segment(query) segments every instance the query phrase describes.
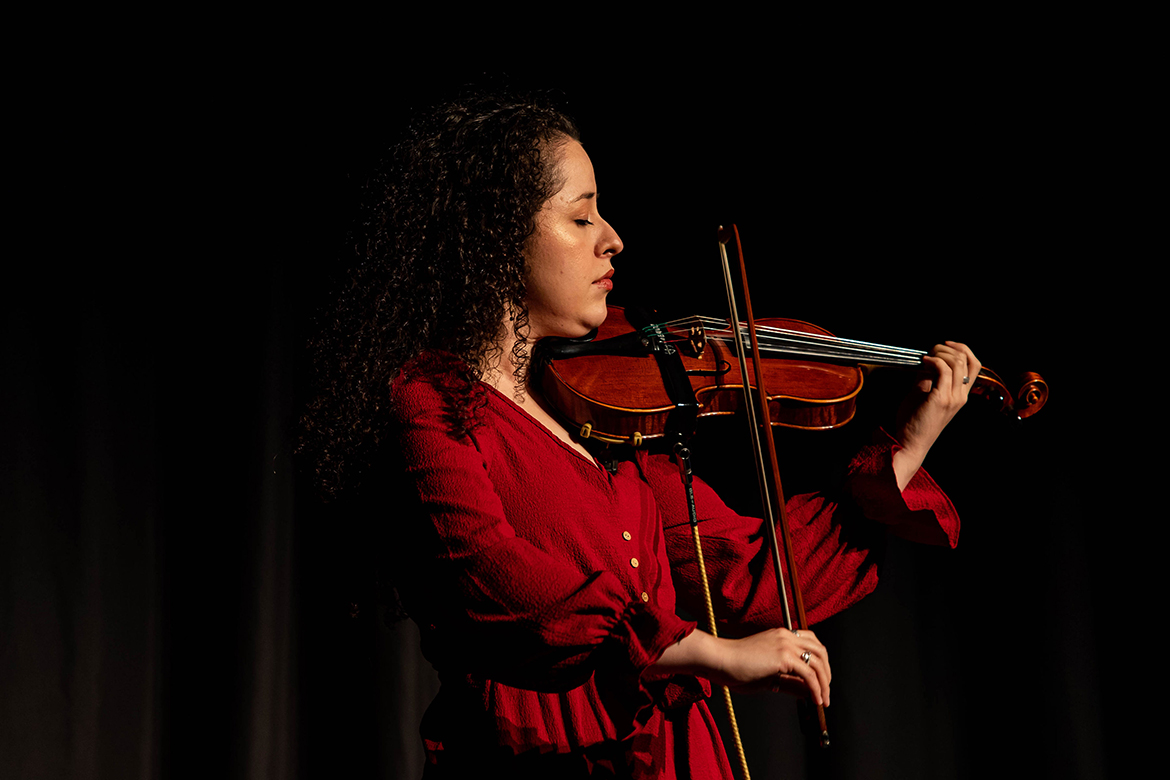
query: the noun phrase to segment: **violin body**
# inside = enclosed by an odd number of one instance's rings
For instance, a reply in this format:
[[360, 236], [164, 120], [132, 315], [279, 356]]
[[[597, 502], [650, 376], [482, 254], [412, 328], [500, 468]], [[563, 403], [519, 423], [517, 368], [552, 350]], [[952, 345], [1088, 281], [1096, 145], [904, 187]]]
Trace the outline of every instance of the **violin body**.
[[[654, 356], [648, 352], [640, 355], [588, 354], [548, 361], [539, 380], [546, 399], [581, 437], [634, 444], [664, 435], [668, 415], [675, 409]], [[771, 389], [767, 401], [772, 425], [811, 430], [826, 430], [843, 426], [854, 417], [856, 399], [873, 364], [800, 356], [770, 356], [763, 362], [764, 386]], [[697, 417], [734, 414], [742, 409], [744, 378], [731, 340], [707, 337], [700, 326], [655, 326], [670, 350], [676, 351], [689, 377], [698, 407]], [[1004, 383], [992, 371], [982, 371], [971, 394], [996, 402], [1002, 411], [1014, 411], [1020, 418], [1035, 413], [1047, 398], [1047, 386], [1037, 374], [1024, 375], [1028, 382], [1018, 394], [1027, 402], [1021, 413]], [[621, 308], [609, 307], [609, 315], [594, 337], [596, 343], [635, 332]], [[781, 328], [784, 332], [833, 336], [823, 328], [797, 320], [775, 318], [758, 320], [758, 326]], [[757, 386], [754, 368], [748, 363], [746, 381], [753, 389]]]

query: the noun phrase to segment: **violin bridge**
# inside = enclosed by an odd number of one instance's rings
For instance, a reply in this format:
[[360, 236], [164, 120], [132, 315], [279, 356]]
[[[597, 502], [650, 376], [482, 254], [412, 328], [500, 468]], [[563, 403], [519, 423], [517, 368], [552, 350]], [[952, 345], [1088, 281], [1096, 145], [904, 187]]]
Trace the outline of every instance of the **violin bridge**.
[[704, 327], [700, 324], [692, 325], [689, 331], [685, 351], [690, 357], [697, 358], [701, 358], [704, 350], [706, 341]]

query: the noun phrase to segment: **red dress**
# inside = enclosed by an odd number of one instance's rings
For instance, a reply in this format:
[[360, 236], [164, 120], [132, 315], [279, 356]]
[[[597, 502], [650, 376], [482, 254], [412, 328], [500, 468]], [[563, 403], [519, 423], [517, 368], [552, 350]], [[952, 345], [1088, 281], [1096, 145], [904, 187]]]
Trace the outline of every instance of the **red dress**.
[[[439, 673], [442, 687], [421, 724], [430, 777], [464, 776], [497, 767], [511, 777], [731, 778], [729, 763], [706, 703], [710, 684], [691, 675], [647, 681], [642, 674], [669, 646], [696, 628], [675, 615], [676, 600], [694, 614], [704, 614], [684, 497], [676, 466], [668, 458], [640, 453], [612, 474], [570, 447], [500, 393], [485, 385], [486, 403], [470, 436], [451, 437], [440, 393], [428, 381], [398, 381], [393, 388], [399, 450], [410, 486], [394, 525], [403, 532], [395, 556], [402, 599], [421, 630], [423, 652]], [[769, 555], [758, 520], [737, 516], [700, 480], [695, 492], [720, 634], [742, 635], [783, 624]], [[876, 568], [865, 549], [849, 545], [842, 520], [859, 508], [814, 494], [794, 497], [787, 504], [808, 617], [814, 623], [859, 600], [876, 586]], [[922, 470], [899, 495], [890, 463], [894, 444], [868, 447], [851, 463], [851, 490], [867, 516], [917, 540], [955, 544], [959, 521], [951, 503]]]

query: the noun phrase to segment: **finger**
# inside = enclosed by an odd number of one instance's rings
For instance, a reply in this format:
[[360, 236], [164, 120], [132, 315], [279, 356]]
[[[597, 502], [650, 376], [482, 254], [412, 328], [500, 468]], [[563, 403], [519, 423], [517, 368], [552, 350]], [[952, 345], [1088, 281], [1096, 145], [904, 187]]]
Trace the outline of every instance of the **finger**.
[[827, 649], [811, 633], [802, 630], [799, 635], [798, 652], [810, 652], [810, 659], [818, 662], [818, 669], [823, 670], [826, 684], [830, 683], [832, 674]]
[[[816, 673], [824, 697], [823, 706], [829, 706], [831, 698], [830, 694], [831, 672], [826, 659], [808, 652], [806, 662]], [[802, 655], [801, 657], [803, 661], [807, 656]]]
[[828, 706], [830, 702], [830, 690], [829, 675], [825, 663], [820, 657], [816, 656], [806, 650], [805, 652], [801, 654], [800, 658], [815, 674], [820, 692], [820, 697], [815, 700], [823, 706]]
[[789, 659], [789, 668], [780, 674], [790, 674], [798, 676], [804, 683], [807, 690], [815, 701], [823, 706], [824, 700], [820, 678], [817, 672], [810, 663], [805, 661], [794, 653]]
[[954, 393], [955, 397], [965, 397], [972, 372], [969, 363], [972, 356], [969, 350], [965, 349], [962, 345], [955, 342], [947, 342], [940, 345], [936, 345], [932, 352], [936, 357], [942, 358], [952, 369], [952, 382], [948, 386]]
[[941, 392], [949, 395], [954, 391], [955, 377], [955, 373], [950, 364], [943, 357], [927, 355], [922, 358], [923, 362], [935, 369], [938, 374], [934, 382], [934, 386]]
[[969, 392], [980, 372], [982, 367], [981, 361], [975, 356], [973, 352], [967, 345], [957, 342], [947, 341], [946, 345], [956, 350], [961, 352], [966, 356], [968, 373], [970, 381], [964, 390]]
[[831, 665], [829, 661], [827, 650], [823, 650], [823, 652], [817, 656], [818, 661], [824, 673], [826, 689], [831, 682], [832, 676]]
[[821, 679], [822, 686], [826, 695], [826, 704], [829, 700], [828, 693], [832, 675], [827, 649], [817, 638], [814, 632], [808, 629], [802, 629], [790, 632], [800, 650], [796, 652], [808, 652], [810, 660]]

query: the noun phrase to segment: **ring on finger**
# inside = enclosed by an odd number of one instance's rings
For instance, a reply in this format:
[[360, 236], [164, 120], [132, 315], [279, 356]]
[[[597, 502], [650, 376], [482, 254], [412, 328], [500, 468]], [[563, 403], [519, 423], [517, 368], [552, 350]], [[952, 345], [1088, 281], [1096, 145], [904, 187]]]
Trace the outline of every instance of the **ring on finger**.
[[962, 380], [962, 382], [964, 385], [968, 384], [970, 380], [968, 376], [964, 376]]
[[804, 651], [800, 657], [806, 664], [810, 664], [811, 655], [808, 651]]

